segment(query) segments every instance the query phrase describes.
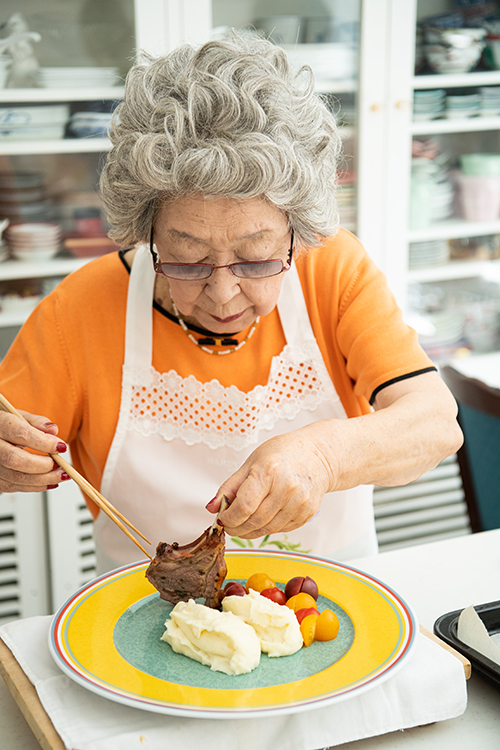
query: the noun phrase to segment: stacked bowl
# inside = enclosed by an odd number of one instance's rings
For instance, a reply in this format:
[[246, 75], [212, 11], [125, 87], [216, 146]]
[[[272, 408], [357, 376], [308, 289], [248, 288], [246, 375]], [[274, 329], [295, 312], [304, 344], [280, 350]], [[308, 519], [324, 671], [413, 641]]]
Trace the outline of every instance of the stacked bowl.
[[485, 43], [486, 30], [481, 28], [429, 28], [424, 29], [425, 41], [424, 49], [428, 65], [438, 74], [462, 73], [468, 72], [478, 65]]
[[38, 74], [39, 83], [42, 87], [51, 88], [96, 88], [113, 86], [120, 83], [118, 69], [113, 67], [59, 67], [57, 68], [41, 68]]
[[41, 223], [22, 223], [9, 226], [5, 233], [6, 238], [10, 253], [15, 258], [22, 261], [33, 262], [49, 260], [56, 255], [60, 248], [61, 242], [61, 229], [59, 225], [51, 223]]

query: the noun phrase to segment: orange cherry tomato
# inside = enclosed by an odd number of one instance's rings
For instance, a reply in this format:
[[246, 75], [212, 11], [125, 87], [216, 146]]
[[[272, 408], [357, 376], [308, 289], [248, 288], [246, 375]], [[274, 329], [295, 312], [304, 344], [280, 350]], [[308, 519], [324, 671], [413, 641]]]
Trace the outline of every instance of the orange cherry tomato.
[[332, 610], [326, 609], [322, 611], [317, 619], [315, 631], [315, 640], [322, 641], [328, 641], [332, 640], [337, 636], [339, 629], [339, 621], [337, 615]]
[[319, 619], [319, 616], [315, 614], [306, 615], [300, 624], [300, 628], [304, 643], [305, 646], [307, 647], [311, 645], [315, 639], [316, 626]]
[[267, 574], [263, 573], [256, 573], [249, 577], [246, 584], [247, 592], [250, 588], [260, 593], [264, 590], [274, 588], [276, 587], [274, 582]]
[[291, 597], [287, 601], [286, 606], [290, 607], [294, 612], [296, 612], [301, 609], [312, 608], [316, 609], [317, 603], [315, 599], [310, 595], [304, 592], [302, 592]]

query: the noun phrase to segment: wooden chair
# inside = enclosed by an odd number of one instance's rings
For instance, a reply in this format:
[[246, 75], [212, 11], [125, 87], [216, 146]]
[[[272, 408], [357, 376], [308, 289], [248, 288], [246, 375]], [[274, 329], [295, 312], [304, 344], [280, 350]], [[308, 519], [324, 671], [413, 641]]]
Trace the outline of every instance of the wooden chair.
[[500, 528], [500, 389], [490, 387], [481, 381], [473, 378], [466, 377], [450, 366], [446, 366], [441, 371], [441, 375], [453, 394], [459, 405], [458, 421], [464, 434], [464, 444], [457, 454], [472, 532]]

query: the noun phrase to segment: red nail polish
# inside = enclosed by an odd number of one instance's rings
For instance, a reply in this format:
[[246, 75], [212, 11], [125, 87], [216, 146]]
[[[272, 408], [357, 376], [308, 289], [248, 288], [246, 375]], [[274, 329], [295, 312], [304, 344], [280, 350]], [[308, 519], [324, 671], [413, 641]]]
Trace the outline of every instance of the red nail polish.
[[218, 525], [224, 528], [224, 523], [219, 519], [218, 518], [217, 523]]
[[53, 460], [53, 465], [52, 470], [56, 470], [60, 468], [58, 463], [57, 462]]
[[47, 486], [47, 490], [49, 490], [54, 489], [59, 487], [58, 483], [53, 485], [49, 485]]
[[206, 504], [205, 508], [207, 508], [213, 503], [217, 500], [217, 496], [215, 496]]
[[56, 451], [59, 453], [63, 453], [67, 451], [67, 445], [63, 442], [59, 442], [56, 447]]
[[70, 479], [70, 477], [66, 472], [62, 472], [61, 477], [61, 481], [66, 481]]

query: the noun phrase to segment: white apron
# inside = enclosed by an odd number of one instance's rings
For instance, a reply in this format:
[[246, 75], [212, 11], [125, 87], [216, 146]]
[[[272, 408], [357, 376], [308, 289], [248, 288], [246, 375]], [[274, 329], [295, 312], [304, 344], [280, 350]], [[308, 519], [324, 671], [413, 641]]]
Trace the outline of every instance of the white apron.
[[[238, 468], [258, 445], [273, 436], [285, 433], [319, 420], [347, 417], [327, 371], [313, 334], [295, 265], [284, 277], [278, 307], [287, 344], [280, 355], [272, 359], [268, 383], [245, 394], [234, 386], [224, 387], [216, 380], [204, 384], [192, 377], [180, 378], [175, 371], [160, 373], [152, 368], [152, 342], [153, 298], [155, 274], [148, 249], [141, 245], [135, 256], [130, 277], [126, 317], [126, 336], [119, 420], [104, 470], [101, 491], [153, 544], [148, 550], [152, 555], [159, 541], [189, 543], [214, 521], [204, 507], [224, 481]], [[346, 491], [327, 493], [316, 516], [299, 529], [267, 538], [264, 549], [284, 548], [340, 560], [377, 553], [372, 504], [372, 487], [362, 486]], [[94, 525], [98, 574], [141, 559], [140, 550], [101, 511]], [[227, 538], [227, 548], [239, 546]], [[262, 540], [252, 540], [253, 547], [258, 547]], [[256, 345], [252, 339], [245, 346]]]

